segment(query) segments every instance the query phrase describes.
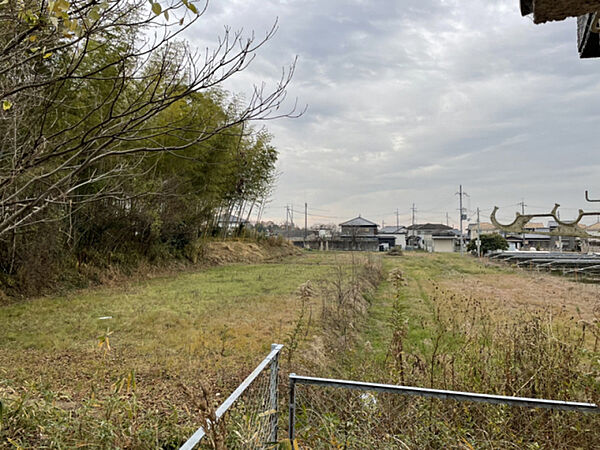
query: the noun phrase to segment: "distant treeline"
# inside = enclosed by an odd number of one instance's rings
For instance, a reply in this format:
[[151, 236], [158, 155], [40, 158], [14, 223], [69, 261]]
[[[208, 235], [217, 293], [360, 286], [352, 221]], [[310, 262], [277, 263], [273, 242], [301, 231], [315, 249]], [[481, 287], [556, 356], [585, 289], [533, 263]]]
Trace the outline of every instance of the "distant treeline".
[[257, 88], [248, 100], [237, 99], [218, 87], [225, 81], [245, 68], [256, 50], [273, 35], [271, 30], [261, 42], [227, 31], [215, 49], [199, 54], [177, 36], [202, 16], [192, 2], [165, 4], [118, 0], [98, 2], [56, 0], [51, 2], [10, 0], [0, 5], [0, 289], [6, 293], [34, 294], [69, 276], [77, 279], [86, 266], [133, 266], [142, 258], [151, 262], [186, 256], [195, 260], [201, 238], [219, 233], [219, 219], [235, 216], [243, 220], [260, 210], [273, 185], [277, 154], [267, 130], [250, 126], [250, 121], [272, 118], [281, 105], [292, 70], [285, 73], [272, 91]]

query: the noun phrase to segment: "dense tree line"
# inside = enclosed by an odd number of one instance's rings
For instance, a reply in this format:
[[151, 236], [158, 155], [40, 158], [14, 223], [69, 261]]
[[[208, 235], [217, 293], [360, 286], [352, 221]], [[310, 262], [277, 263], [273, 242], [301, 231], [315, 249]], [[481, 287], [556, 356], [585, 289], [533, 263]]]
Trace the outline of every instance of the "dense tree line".
[[201, 8], [188, 0], [149, 4], [141, 0], [0, 0], [0, 205], [0, 267], [4, 291], [36, 289], [71, 271], [91, 265], [131, 264], [140, 257], [154, 260], [177, 256], [196, 257], [199, 238], [218, 232], [219, 218], [234, 216], [245, 219], [262, 207], [272, 185], [277, 154], [267, 130], [250, 126], [250, 122], [286, 115], [279, 112], [294, 66], [284, 72], [278, 84], [270, 91], [258, 87], [245, 102], [218, 88], [224, 81], [245, 69], [258, 49], [274, 35], [275, 27], [259, 40], [226, 30], [213, 51], [197, 52], [178, 36], [202, 16]]

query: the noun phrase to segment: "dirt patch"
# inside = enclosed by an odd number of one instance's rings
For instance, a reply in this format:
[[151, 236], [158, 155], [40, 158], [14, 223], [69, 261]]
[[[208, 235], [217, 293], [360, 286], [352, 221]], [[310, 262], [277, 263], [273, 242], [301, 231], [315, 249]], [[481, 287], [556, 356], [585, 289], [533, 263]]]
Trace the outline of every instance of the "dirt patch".
[[534, 274], [525, 272], [512, 274], [488, 274], [466, 275], [453, 279], [440, 281], [440, 286], [461, 295], [470, 296], [490, 304], [496, 310], [505, 312], [511, 315], [517, 315], [529, 311], [548, 311], [554, 313], [567, 313], [583, 319], [589, 320], [600, 316], [600, 285], [577, 282], [547, 274]]

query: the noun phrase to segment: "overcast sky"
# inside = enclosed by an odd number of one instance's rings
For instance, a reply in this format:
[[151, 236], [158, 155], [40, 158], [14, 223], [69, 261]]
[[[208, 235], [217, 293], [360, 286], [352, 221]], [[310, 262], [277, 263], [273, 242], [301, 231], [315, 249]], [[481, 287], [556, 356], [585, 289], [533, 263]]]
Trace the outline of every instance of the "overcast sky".
[[539, 25], [519, 15], [519, 0], [212, 0], [205, 15], [193, 27], [187, 38], [200, 47], [213, 46], [225, 25], [263, 35], [277, 19], [280, 26], [275, 37], [257, 53], [254, 64], [224, 87], [236, 93], [250, 92], [251, 86], [264, 81], [273, 85], [284, 66], [299, 57], [289, 96], [309, 106], [303, 117], [267, 122], [280, 156], [280, 177], [265, 217], [283, 222], [286, 203], [303, 212], [305, 201], [309, 206], [309, 222], [340, 222], [359, 215], [379, 223], [396, 224], [395, 209], [399, 210], [401, 224], [410, 224], [410, 206], [417, 205], [416, 222], [432, 221], [457, 223], [459, 183], [470, 196], [464, 205], [472, 210], [480, 206], [487, 221], [493, 205], [502, 207], [499, 217], [509, 221], [523, 198], [529, 212], [549, 211], [556, 201], [561, 204], [561, 219], [574, 218], [577, 209], [600, 210], [584, 200], [585, 189], [600, 198], [600, 154], [597, 150], [600, 131], [600, 59], [582, 60], [578, 59], [575, 20]]

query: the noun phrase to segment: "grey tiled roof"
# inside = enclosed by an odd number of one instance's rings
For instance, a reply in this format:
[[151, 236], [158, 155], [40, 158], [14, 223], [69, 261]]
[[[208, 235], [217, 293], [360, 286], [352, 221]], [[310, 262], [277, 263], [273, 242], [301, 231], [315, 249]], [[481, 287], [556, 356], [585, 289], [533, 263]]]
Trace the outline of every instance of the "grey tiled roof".
[[439, 223], [427, 223], [425, 224], [419, 224], [411, 225], [406, 228], [409, 230], [434, 230], [438, 231], [445, 230], [452, 230], [452, 227]]
[[377, 227], [379, 226], [375, 223], [370, 221], [359, 216], [346, 222], [338, 224], [341, 226], [373, 226]]
[[384, 227], [379, 230], [379, 234], [395, 234], [406, 233], [406, 228], [402, 226], [398, 227], [394, 226], [388, 226]]

